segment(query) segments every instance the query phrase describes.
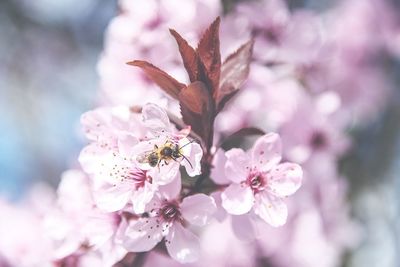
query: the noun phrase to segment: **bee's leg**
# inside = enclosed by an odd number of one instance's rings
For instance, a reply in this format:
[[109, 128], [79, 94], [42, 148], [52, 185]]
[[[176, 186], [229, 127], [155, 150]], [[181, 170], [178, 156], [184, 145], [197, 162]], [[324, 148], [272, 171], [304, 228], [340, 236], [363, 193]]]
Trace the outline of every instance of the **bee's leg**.
[[189, 163], [190, 166], [193, 170], [193, 165], [191, 163], [188, 159], [187, 157], [180, 153], [180, 156]]
[[157, 165], [158, 170], [160, 173], [160, 166], [161, 162], [159, 161]]
[[190, 140], [189, 142], [179, 148], [180, 149], [181, 149], [186, 146], [194, 142], [194, 140]]

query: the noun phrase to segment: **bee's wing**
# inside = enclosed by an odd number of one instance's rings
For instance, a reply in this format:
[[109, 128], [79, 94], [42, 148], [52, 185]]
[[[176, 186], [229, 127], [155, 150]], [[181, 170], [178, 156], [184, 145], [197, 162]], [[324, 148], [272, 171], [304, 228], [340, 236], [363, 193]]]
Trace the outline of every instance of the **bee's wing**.
[[136, 157], [137, 162], [142, 163], [149, 163], [149, 159], [148, 161], [149, 156], [153, 151], [151, 150], [149, 151], [147, 151], [140, 154]]

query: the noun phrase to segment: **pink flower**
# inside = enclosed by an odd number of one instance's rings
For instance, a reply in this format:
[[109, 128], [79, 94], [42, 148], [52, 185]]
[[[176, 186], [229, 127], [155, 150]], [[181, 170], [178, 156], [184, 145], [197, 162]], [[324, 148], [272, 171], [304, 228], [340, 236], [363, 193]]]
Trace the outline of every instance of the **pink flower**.
[[[153, 137], [141, 142], [133, 148], [134, 153], [137, 154], [137, 162], [141, 169], [148, 170], [156, 170], [166, 182], [171, 181], [179, 170], [180, 165], [184, 166], [189, 176], [195, 176], [201, 174], [201, 160], [203, 152], [199, 144], [187, 138], [188, 132], [187, 128], [178, 132], [170, 122], [168, 116], [164, 110], [154, 104], [146, 104], [142, 111], [143, 123], [153, 135]], [[150, 162], [149, 157], [151, 153], [158, 151], [158, 159], [154, 163]]]
[[[135, 161], [136, 155], [129, 151], [122, 149], [118, 151], [109, 151], [106, 153], [92, 156], [98, 167], [91, 173], [93, 181], [94, 199], [99, 208], [109, 212], [121, 210], [130, 202], [133, 206], [134, 213], [142, 213], [145, 206], [152, 198], [159, 185], [164, 183], [158, 174], [155, 170], [141, 170]], [[81, 160], [87, 156], [81, 155]]]
[[181, 201], [178, 197], [181, 186], [180, 177], [171, 183], [165, 186], [160, 192], [146, 208], [146, 215], [136, 221], [131, 222], [126, 231], [125, 247], [130, 251], [137, 252], [148, 251], [155, 247], [160, 241], [164, 239], [168, 252], [172, 258], [182, 263], [192, 262], [198, 260], [200, 249], [197, 236], [187, 228], [190, 225], [203, 226], [208, 223], [212, 215], [216, 210], [216, 206], [213, 198], [203, 194], [197, 194], [186, 197]]
[[114, 108], [103, 108], [88, 112], [83, 115], [81, 120], [87, 137], [93, 142], [83, 149], [80, 155], [79, 160], [84, 170], [91, 175], [93, 180], [94, 198], [97, 206], [101, 209], [110, 212], [121, 210], [129, 203], [132, 203], [133, 209], [135, 213], [142, 213], [146, 204], [151, 200], [159, 184], [165, 183], [156, 171], [146, 170], [140, 169], [136, 162], [136, 155], [133, 149], [134, 145], [138, 143], [138, 139], [143, 139], [149, 133], [137, 114], [132, 113], [127, 107], [116, 107]]
[[225, 167], [225, 171], [226, 177], [233, 183], [222, 192], [222, 206], [231, 214], [238, 215], [245, 214], [252, 210], [266, 222], [273, 226], [279, 226], [285, 224], [287, 217], [287, 207], [283, 200], [287, 196], [291, 195], [297, 191], [301, 184], [302, 178], [302, 170], [299, 165], [292, 163], [279, 163], [281, 160], [281, 143], [280, 138], [277, 134], [271, 133], [263, 136], [258, 139], [252, 149], [245, 153], [242, 149], [235, 148], [226, 152], [227, 160]]

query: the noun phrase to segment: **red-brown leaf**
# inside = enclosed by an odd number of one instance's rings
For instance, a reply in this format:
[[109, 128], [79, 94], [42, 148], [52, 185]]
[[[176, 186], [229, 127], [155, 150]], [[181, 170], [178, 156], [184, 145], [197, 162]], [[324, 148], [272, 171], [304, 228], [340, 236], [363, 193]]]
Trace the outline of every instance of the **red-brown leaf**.
[[205, 85], [201, 81], [197, 81], [190, 84], [186, 87], [181, 90], [179, 94], [179, 99], [180, 103], [186, 107], [192, 112], [199, 114], [209, 112], [211, 100], [209, 93]]
[[210, 136], [212, 128], [213, 122], [212, 117], [214, 113], [214, 103], [211, 97], [209, 92], [206, 87], [202, 82], [198, 81], [191, 84], [187, 87], [182, 90], [179, 96], [181, 111], [182, 116], [183, 120], [186, 124], [191, 126], [193, 132], [199, 136], [202, 141], [207, 145], [210, 141]]
[[182, 118], [185, 124], [191, 126], [191, 130], [197, 135], [201, 137], [201, 140], [205, 140], [205, 134], [206, 132], [204, 127], [204, 123], [203, 119], [202, 114], [198, 114], [191, 111], [191, 110], [181, 103], [180, 106]]
[[218, 17], [210, 26], [205, 32], [202, 37], [198, 45], [197, 51], [201, 62], [203, 64], [204, 68], [205, 75], [207, 79], [206, 83], [210, 86], [213, 93], [218, 88], [220, 76], [221, 66], [220, 44], [219, 37], [219, 32], [220, 18]]
[[225, 106], [239, 91], [240, 90], [236, 90], [224, 96], [219, 100], [216, 112], [217, 115], [220, 111], [222, 111]]
[[169, 95], [176, 99], [177, 99], [181, 89], [185, 87], [185, 85], [179, 82], [162, 70], [148, 62], [139, 60], [135, 60], [126, 64], [134, 66], [141, 68], [145, 72], [147, 76]]
[[232, 95], [234, 91], [239, 90], [242, 85], [247, 78], [249, 73], [252, 52], [254, 41], [250, 40], [239, 48], [239, 49], [228, 57], [223, 64], [221, 68], [221, 72], [220, 87], [216, 92], [214, 96], [219, 110], [223, 109], [219, 106], [226, 96]]
[[184, 66], [189, 76], [191, 82], [193, 82], [199, 80], [198, 58], [198, 56], [194, 48], [190, 46], [186, 40], [181, 37], [175, 30], [171, 29], [170, 28], [170, 33], [175, 39], [178, 45], [179, 50], [184, 64]]

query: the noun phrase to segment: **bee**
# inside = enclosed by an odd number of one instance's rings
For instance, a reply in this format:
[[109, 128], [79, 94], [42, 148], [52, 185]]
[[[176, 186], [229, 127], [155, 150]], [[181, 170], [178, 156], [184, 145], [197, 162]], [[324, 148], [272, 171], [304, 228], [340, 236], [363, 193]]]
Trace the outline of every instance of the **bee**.
[[164, 145], [160, 146], [154, 145], [153, 150], [147, 151], [137, 157], [137, 161], [141, 163], [148, 163], [152, 167], [160, 166], [161, 163], [168, 165], [171, 160], [175, 161], [186, 160], [193, 169], [193, 167], [191, 163], [186, 156], [182, 155], [181, 149], [186, 146], [193, 142], [193, 140], [188, 143], [180, 147], [179, 144], [175, 143], [171, 141], [166, 141]]
[[159, 152], [151, 150], [153, 151], [148, 151], [141, 154], [137, 157], [137, 161], [141, 163], [147, 163], [152, 167], [154, 167], [158, 165], [160, 161], [160, 158], [158, 153]]

